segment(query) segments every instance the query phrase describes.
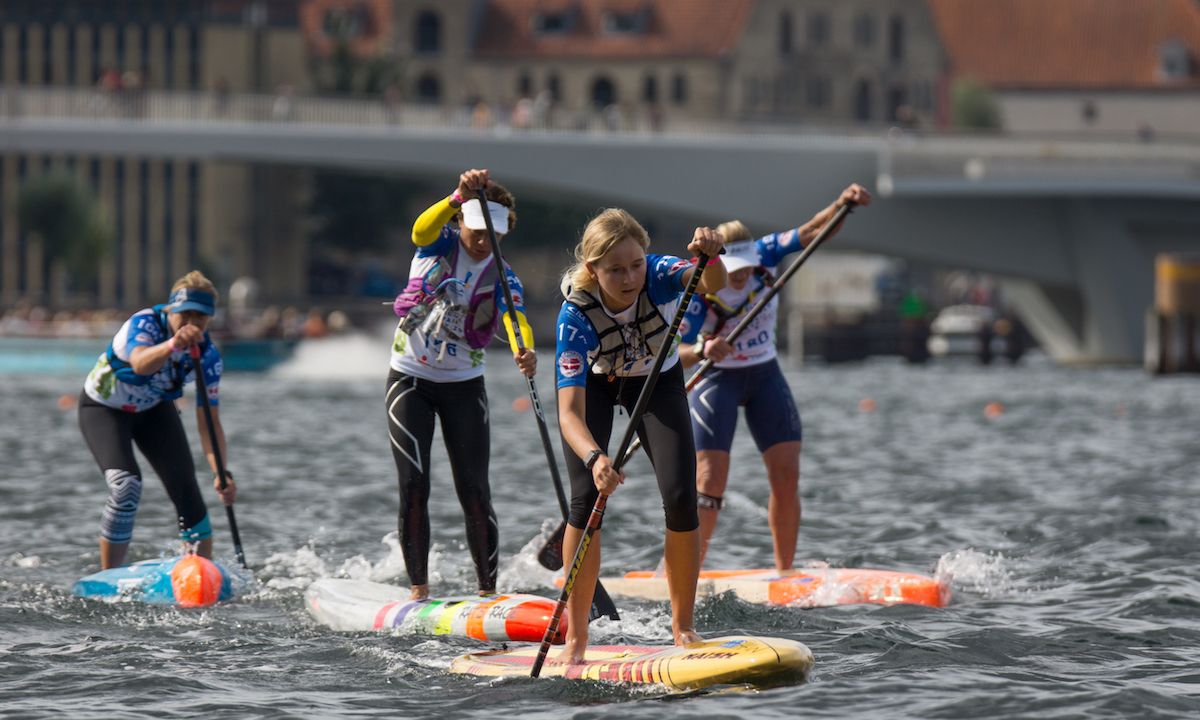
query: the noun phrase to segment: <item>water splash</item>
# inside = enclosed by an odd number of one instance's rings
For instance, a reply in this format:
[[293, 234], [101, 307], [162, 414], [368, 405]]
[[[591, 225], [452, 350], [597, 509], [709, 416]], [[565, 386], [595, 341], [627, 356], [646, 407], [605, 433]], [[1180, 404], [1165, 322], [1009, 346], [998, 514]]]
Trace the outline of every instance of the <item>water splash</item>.
[[936, 578], [951, 585], [956, 590], [964, 590], [990, 598], [1009, 596], [1015, 592], [1015, 583], [1010, 565], [1012, 561], [999, 552], [986, 553], [968, 548], [947, 553], [939, 558], [935, 573]]
[[270, 370], [270, 378], [290, 380], [332, 380], [365, 378], [378, 379], [386, 372], [390, 344], [388, 339], [362, 333], [355, 333], [333, 337], [304, 340], [297, 344], [292, 357]]

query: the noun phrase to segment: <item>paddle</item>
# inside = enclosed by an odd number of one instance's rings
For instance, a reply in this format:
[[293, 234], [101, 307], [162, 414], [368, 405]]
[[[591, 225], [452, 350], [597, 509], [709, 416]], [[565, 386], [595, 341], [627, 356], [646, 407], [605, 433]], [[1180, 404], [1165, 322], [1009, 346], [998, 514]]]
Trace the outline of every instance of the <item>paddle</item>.
[[[648, 404], [653, 390], [682, 321], [708, 262], [708, 256], [700, 252], [697, 259], [696, 270], [686, 288], [675, 315], [637, 399], [616, 454], [618, 461], [613, 467], [618, 473], [623, 465], [626, 453]], [[531, 677], [538, 678], [553, 639], [557, 634], [560, 621], [594, 535], [604, 514], [608, 496], [601, 492], [595, 502], [579, 545], [576, 551], [554, 612], [543, 639], [531, 671]]]
[[[524, 375], [553, 483], [564, 522], [568, 515], [568, 506], [545, 418], [534, 378]], [[483, 189], [479, 189], [477, 193], [479, 197], [494, 259], [507, 305], [509, 318], [518, 349], [525, 350], [524, 340], [521, 333], [514, 301], [506, 273], [506, 267], [502, 256], [490, 213], [487, 207], [486, 195]], [[619, 620], [619, 615], [612, 600], [606, 591], [598, 583], [590, 614], [590, 620], [605, 616], [613, 620]], [[560, 563], [557, 567], [547, 567], [552, 570], [561, 569], [561, 547], [562, 537], [560, 533], [558, 542]]]
[[[834, 217], [824, 226], [790, 266], [774, 282], [729, 334], [724, 337], [725, 341], [732, 344], [807, 260], [843, 220], [855, 203], [847, 203], [837, 210]], [[689, 379], [685, 387], [685, 392], [690, 392], [703, 376], [713, 365], [712, 358], [706, 358]], [[641, 446], [639, 438], [632, 445], [622, 460], [622, 464], [627, 463]], [[549, 547], [549, 543], [541, 552], [545, 553]]]
[[[211, 447], [217, 467], [218, 481], [222, 491], [226, 488], [225, 469], [217, 437], [211, 409], [208, 400], [203, 368], [200, 362], [200, 349], [199, 345], [193, 345], [190, 349], [197, 385], [197, 391], [205, 419]], [[227, 517], [237, 559], [244, 568], [248, 568], [241, 542], [232, 505], [225, 505]]]

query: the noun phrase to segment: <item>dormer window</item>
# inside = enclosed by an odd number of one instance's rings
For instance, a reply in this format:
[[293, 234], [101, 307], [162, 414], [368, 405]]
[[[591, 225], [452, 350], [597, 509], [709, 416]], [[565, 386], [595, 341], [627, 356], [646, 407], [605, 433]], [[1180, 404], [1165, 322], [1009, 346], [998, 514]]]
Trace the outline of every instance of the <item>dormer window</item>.
[[635, 12], [623, 12], [609, 11], [604, 13], [603, 23], [605, 32], [611, 34], [641, 34], [646, 32], [649, 18], [647, 10], [640, 10]]
[[1159, 80], [1169, 82], [1181, 81], [1190, 77], [1192, 73], [1192, 65], [1187, 46], [1177, 39], [1171, 39], [1159, 47], [1159, 64], [1157, 74]]
[[570, 32], [573, 28], [575, 23], [575, 14], [573, 10], [567, 10], [556, 12], [541, 12], [534, 15], [532, 19], [535, 32], [545, 35], [565, 34]]

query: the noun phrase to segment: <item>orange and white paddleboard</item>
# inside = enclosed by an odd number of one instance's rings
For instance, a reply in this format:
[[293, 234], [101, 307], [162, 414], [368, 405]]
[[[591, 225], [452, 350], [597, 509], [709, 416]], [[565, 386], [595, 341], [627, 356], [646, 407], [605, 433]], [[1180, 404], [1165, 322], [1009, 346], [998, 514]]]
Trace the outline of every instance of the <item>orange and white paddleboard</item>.
[[[305, 592], [306, 607], [316, 620], [336, 630], [349, 631], [387, 631], [407, 634], [444, 635], [496, 642], [511, 641], [541, 642], [557, 603], [547, 598], [524, 594], [499, 594], [485, 597], [473, 596], [411, 600], [407, 588], [362, 580], [323, 578], [313, 582]], [[561, 634], [568, 625], [563, 617], [556, 642], [561, 642]]]
[[[701, 571], [697, 589], [697, 597], [705, 597], [731, 591], [745, 601], [759, 604], [819, 607], [854, 604], [914, 604], [935, 607], [944, 607], [950, 600], [949, 584], [935, 578], [918, 574], [885, 570], [853, 568], [804, 568], [784, 572], [762, 569]], [[666, 577], [651, 571], [633, 571], [622, 577], [605, 577], [600, 580], [612, 596], [658, 600], [669, 600]]]
[[[593, 646], [588, 648], [583, 664], [555, 663], [553, 650], [539, 676], [620, 683], [655, 684], [677, 690], [693, 690], [717, 685], [738, 684], [764, 686], [799, 683], [806, 678], [814, 663], [812, 652], [802, 643], [788, 639], [745, 636], [729, 636], [693, 643], [686, 646]], [[533, 646], [520, 649], [475, 653], [458, 657], [451, 663], [450, 672], [495, 677], [528, 676], [539, 649]]]

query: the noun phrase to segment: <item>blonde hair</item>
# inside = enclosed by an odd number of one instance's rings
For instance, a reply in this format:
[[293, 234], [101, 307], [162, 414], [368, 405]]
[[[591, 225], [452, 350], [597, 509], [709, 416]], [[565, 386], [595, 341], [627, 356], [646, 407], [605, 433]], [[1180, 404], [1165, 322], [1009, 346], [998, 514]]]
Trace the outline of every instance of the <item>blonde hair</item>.
[[732, 220], [721, 224], [716, 228], [717, 232], [721, 235], [724, 242], [728, 244], [740, 241], [754, 239], [748, 228], [739, 220]]
[[219, 294], [212, 283], [204, 274], [197, 270], [192, 270], [177, 280], [173, 285], [170, 292], [172, 294], [182, 288], [203, 290], [212, 294], [214, 307], [219, 299]]
[[586, 264], [597, 262], [621, 242], [627, 239], [634, 239], [645, 251], [649, 248], [650, 240], [646, 231], [631, 214], [621, 208], [607, 208], [590, 221], [584, 230], [580, 241], [574, 249], [575, 263], [568, 268], [563, 277], [562, 287], [565, 296], [572, 289], [594, 291], [598, 284], [594, 275], [588, 271]]

